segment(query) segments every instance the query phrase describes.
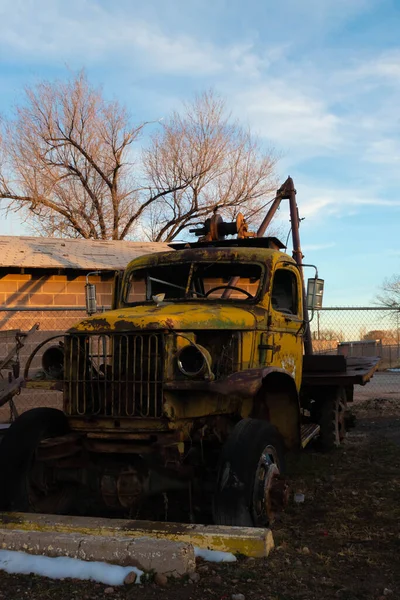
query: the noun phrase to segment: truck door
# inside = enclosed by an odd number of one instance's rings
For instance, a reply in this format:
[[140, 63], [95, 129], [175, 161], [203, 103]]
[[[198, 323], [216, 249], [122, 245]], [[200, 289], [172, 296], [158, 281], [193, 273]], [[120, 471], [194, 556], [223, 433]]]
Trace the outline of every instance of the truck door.
[[270, 350], [267, 354], [269, 365], [283, 369], [291, 374], [295, 379], [297, 389], [300, 389], [302, 368], [303, 344], [302, 289], [300, 276], [296, 267], [287, 264], [278, 266], [274, 273], [270, 289], [270, 298], [269, 325], [267, 336]]

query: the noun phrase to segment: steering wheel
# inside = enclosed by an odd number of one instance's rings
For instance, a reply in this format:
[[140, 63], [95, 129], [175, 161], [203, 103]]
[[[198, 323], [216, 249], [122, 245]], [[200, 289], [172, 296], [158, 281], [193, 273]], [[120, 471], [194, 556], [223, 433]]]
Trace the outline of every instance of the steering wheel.
[[244, 294], [249, 298], [253, 298], [252, 293], [251, 295], [248, 291], [238, 287], [230, 285], [220, 285], [212, 288], [205, 293], [204, 297], [208, 297], [211, 293], [219, 289], [230, 289], [238, 291]]

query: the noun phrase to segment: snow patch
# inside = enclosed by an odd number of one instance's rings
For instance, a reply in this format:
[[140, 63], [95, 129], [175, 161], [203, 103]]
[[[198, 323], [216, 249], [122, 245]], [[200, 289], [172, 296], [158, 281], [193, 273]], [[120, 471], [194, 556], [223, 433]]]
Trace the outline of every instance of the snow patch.
[[87, 561], [66, 557], [55, 557], [37, 556], [15, 551], [0, 550], [0, 569], [9, 573], [28, 574], [32, 573], [54, 579], [58, 579], [71, 578], [85, 580], [91, 580], [113, 586], [122, 585], [127, 574], [133, 571], [137, 574], [136, 583], [140, 583], [140, 579], [144, 572], [134, 567], [124, 567], [101, 562]]
[[198, 548], [199, 547], [194, 547], [195, 558], [199, 557], [208, 562], [217, 562], [215, 563], [224, 562], [234, 562], [238, 559], [230, 552], [216, 551]]

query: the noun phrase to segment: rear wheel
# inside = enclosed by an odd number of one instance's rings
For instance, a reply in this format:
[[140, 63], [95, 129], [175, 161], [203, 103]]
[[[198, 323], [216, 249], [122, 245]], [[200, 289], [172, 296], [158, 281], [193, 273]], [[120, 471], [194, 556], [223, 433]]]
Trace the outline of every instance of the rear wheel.
[[288, 488], [283, 477], [284, 463], [283, 441], [276, 428], [267, 422], [254, 419], [243, 419], [236, 426], [222, 449], [219, 465], [216, 490], [214, 498], [214, 520], [216, 524], [227, 525], [262, 527], [268, 525], [274, 518], [275, 514], [281, 511], [287, 502]]
[[318, 445], [322, 451], [330, 451], [339, 446], [343, 443], [346, 433], [346, 393], [344, 387], [337, 387], [333, 388], [328, 388], [325, 393], [323, 398], [316, 402], [312, 411], [312, 420], [320, 425], [320, 433], [318, 441]]
[[21, 414], [10, 426], [0, 445], [0, 475], [1, 481], [0, 506], [1, 510], [12, 510], [30, 512], [64, 513], [69, 505], [69, 488], [55, 479], [55, 470], [44, 461], [36, 461], [37, 451], [41, 441], [50, 438], [65, 435], [69, 430], [68, 422], [65, 416], [61, 411], [50, 408], [36, 408]]

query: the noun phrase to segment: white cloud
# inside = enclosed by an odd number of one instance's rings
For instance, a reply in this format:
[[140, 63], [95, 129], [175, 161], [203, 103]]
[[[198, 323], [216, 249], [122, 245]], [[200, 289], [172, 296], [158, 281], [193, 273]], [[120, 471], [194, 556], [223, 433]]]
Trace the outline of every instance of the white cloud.
[[[255, 39], [221, 43], [219, 39], [211, 40], [204, 29], [204, 25], [176, 32], [168, 22], [156, 17], [144, 19], [140, 10], [134, 11], [129, 3], [106, 7], [93, 0], [70, 0], [67, 5], [60, 0], [42, 0], [38, 2], [23, 0], [0, 0], [0, 18], [2, 25], [0, 44], [4, 58], [46, 65], [70, 64], [72, 68], [103, 65], [105, 71], [119, 71], [119, 78], [142, 74], [157, 76], [168, 75], [184, 76], [196, 81], [200, 78], [207, 79], [227, 95], [230, 104], [240, 119], [247, 120], [254, 130], [291, 158], [292, 162], [312, 156], [332, 154], [345, 147], [351, 136], [358, 138], [360, 127], [375, 127], [373, 120], [355, 125], [338, 114], [331, 106], [336, 97], [348, 91], [349, 69], [342, 73], [336, 69], [331, 82], [329, 73], [318, 67], [319, 57], [310, 64], [287, 60], [291, 42], [261, 43]], [[303, 17], [303, 31], [317, 22], [324, 31], [332, 25], [332, 19], [341, 21], [371, 6], [375, 0], [325, 0], [306, 0], [299, 6], [296, 0], [285, 0], [285, 11], [290, 19]], [[282, 17], [283, 8], [275, 6], [271, 11], [271, 23]], [[361, 74], [368, 67], [359, 63], [352, 70]], [[273, 68], [279, 64], [279, 75], [272, 76]], [[212, 6], [205, 2], [205, 11], [210, 11]]]
[[195, 77], [220, 73], [229, 67], [233, 71], [257, 74], [265, 59], [254, 54], [251, 44], [242, 42], [220, 47], [193, 34], [168, 32], [168, 28], [154, 22], [147, 22], [136, 17], [131, 11], [127, 12], [115, 10], [107, 11], [95, 2], [72, 0], [67, 4], [56, 1], [42, 0], [40, 11], [35, 4], [28, 4], [23, 0], [16, 0], [11, 8], [4, 3], [0, 10], [2, 29], [0, 44], [3, 57], [14, 60], [18, 58], [30, 62], [39, 62], [49, 65], [62, 61], [76, 61], [81, 65], [104, 63], [109, 67], [110, 61], [118, 68], [135, 65], [139, 70], [191, 75]]
[[306, 244], [302, 246], [302, 250], [307, 252], [316, 251], [327, 249], [334, 247], [336, 244], [333, 242], [329, 243], [313, 244]]
[[[72, 67], [103, 65], [105, 79], [112, 73], [118, 72], [118, 79], [144, 73], [153, 78], [179, 75], [185, 83], [191, 78], [197, 88], [199, 79], [217, 87], [226, 97], [235, 114], [285, 156], [284, 168], [313, 157], [329, 157], [349, 163], [355, 159], [397, 167], [400, 150], [397, 142], [384, 136], [393, 125], [395, 108], [390, 108], [383, 96], [379, 106], [369, 111], [368, 87], [384, 78], [395, 83], [400, 75], [400, 50], [357, 59], [348, 67], [339, 67], [331, 60], [332, 69], [328, 68], [323, 56], [315, 55], [310, 62], [294, 55], [290, 43], [258, 41], [233, 38], [231, 43], [208, 37], [203, 24], [176, 32], [166, 20], [155, 17], [146, 19], [128, 3], [108, 7], [93, 0], [70, 0], [67, 5], [59, 0], [42, 0], [36, 3], [25, 0], [0, 0], [0, 18], [2, 25], [0, 44], [4, 58], [46, 65], [70, 63]], [[306, 0], [299, 6], [297, 0], [285, 0], [284, 5], [289, 19], [303, 17], [308, 21], [302, 24], [302, 33], [318, 22], [324, 32], [332, 26], [330, 19], [334, 19], [336, 23], [372, 6], [375, 0]], [[317, 198], [311, 192], [310, 199], [301, 209], [309, 216], [336, 210], [337, 200], [325, 192]], [[171, 90], [165, 91], [161, 87], [151, 92], [159, 95], [163, 112], [155, 116], [166, 116], [172, 101]], [[283, 6], [271, 8], [272, 19], [282, 18]], [[369, 202], [364, 197], [347, 203], [356, 206]], [[173, 102], [185, 95], [186, 91], [174, 91]], [[205, 2], [205, 11], [211, 11], [212, 6]]]
[[237, 113], [249, 121], [252, 127], [262, 136], [276, 141], [280, 141], [285, 148], [302, 147], [308, 153], [310, 145], [320, 151], [332, 149], [339, 141], [338, 130], [340, 123], [340, 118], [332, 113], [322, 101], [304, 91], [293, 86], [289, 88], [288, 81], [275, 79], [270, 79], [267, 83], [257, 84], [243, 91], [239, 90], [231, 99], [235, 106]]
[[[317, 179], [314, 183], [302, 178], [295, 180], [300, 217], [305, 219], [306, 228], [313, 227], [317, 224], [343, 218], [353, 218], [362, 211], [362, 207], [378, 207], [400, 211], [400, 200], [387, 198], [379, 188], [374, 188], [355, 186], [321, 184]], [[287, 223], [287, 206], [278, 218]], [[314, 249], [308, 246], [308, 250]]]
[[400, 142], [396, 139], [387, 138], [370, 142], [366, 149], [364, 157], [367, 161], [388, 166], [393, 165], [398, 171], [400, 164]]
[[382, 84], [382, 80], [386, 79], [392, 82], [400, 83], [400, 50], [396, 49], [395, 50], [379, 52], [358, 60], [349, 70], [344, 70], [342, 74], [343, 78], [347, 77], [348, 80], [367, 80], [370, 84], [374, 81], [376, 85]]

